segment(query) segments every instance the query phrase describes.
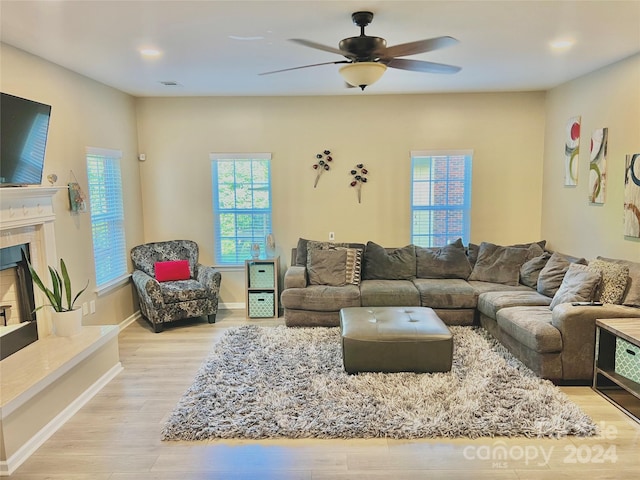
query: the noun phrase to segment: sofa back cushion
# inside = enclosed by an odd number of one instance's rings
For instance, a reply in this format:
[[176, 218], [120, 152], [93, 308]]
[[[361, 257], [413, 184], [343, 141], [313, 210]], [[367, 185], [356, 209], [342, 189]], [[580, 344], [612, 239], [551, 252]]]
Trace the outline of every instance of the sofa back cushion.
[[536, 290], [539, 274], [548, 261], [552, 254], [549, 252], [543, 252], [542, 254], [527, 261], [520, 267], [520, 283]]
[[472, 268], [466, 253], [462, 240], [458, 239], [454, 243], [441, 247], [434, 247], [428, 248], [416, 246], [416, 274], [417, 278], [429, 278], [433, 279], [444, 278], [458, 278], [466, 280], [471, 272]]
[[557, 305], [562, 303], [577, 302], [586, 302], [594, 300], [602, 277], [600, 273], [592, 270], [587, 266], [575, 263], [570, 263], [558, 290], [553, 297], [550, 307], [551, 311]]
[[468, 280], [484, 281], [515, 286], [519, 284], [520, 269], [526, 260], [528, 255], [528, 248], [509, 247], [501, 246], [486, 242], [482, 242], [479, 248], [477, 259]]
[[624, 260], [607, 258], [598, 256], [597, 259], [618, 264], [626, 265], [629, 269], [626, 290], [621, 303], [627, 306], [640, 307], [640, 262], [635, 262]]
[[566, 273], [571, 263], [586, 265], [586, 259], [574, 257], [557, 252], [554, 252], [544, 267], [540, 272], [537, 284], [537, 291], [542, 294], [553, 298], [559, 288]]
[[409, 280], [416, 277], [416, 257], [414, 245], [408, 245], [404, 247], [395, 249], [387, 249], [373, 242], [369, 241], [366, 246], [363, 257], [362, 280]]
[[346, 285], [346, 273], [347, 249], [313, 249], [308, 252], [307, 259], [307, 269], [310, 285], [316, 285], [342, 286]]

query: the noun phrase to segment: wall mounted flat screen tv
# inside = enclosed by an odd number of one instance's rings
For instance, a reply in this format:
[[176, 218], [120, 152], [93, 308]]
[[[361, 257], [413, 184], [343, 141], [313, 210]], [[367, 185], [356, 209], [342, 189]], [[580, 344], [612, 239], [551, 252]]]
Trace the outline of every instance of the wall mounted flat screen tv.
[[0, 109], [0, 187], [12, 186], [41, 185], [42, 179], [46, 144], [51, 110], [51, 106], [1, 92]]

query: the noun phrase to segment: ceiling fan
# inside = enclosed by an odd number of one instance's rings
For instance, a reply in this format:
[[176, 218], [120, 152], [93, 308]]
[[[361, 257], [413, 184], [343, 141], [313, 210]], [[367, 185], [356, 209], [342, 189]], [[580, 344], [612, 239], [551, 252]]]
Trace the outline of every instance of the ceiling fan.
[[290, 41], [309, 47], [341, 55], [347, 59], [336, 61], [313, 64], [261, 73], [260, 75], [265, 75], [330, 64], [347, 64], [340, 68], [340, 73], [349, 85], [363, 89], [378, 80], [388, 67], [405, 70], [428, 73], [451, 74], [459, 72], [461, 67], [425, 61], [397, 58], [427, 52], [457, 44], [458, 40], [449, 36], [443, 36], [396, 45], [387, 47], [385, 38], [365, 35], [365, 27], [369, 25], [373, 19], [374, 13], [367, 11], [360, 11], [352, 14], [352, 20], [360, 29], [360, 35], [343, 39], [338, 43], [338, 49], [303, 39], [290, 39]]

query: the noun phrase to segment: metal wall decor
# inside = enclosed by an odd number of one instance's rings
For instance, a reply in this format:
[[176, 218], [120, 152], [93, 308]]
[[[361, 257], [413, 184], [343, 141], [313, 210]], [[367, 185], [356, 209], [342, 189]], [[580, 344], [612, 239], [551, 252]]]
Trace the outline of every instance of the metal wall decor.
[[361, 192], [362, 184], [367, 183], [367, 177], [365, 176], [369, 173], [362, 163], [356, 165], [355, 169], [352, 169], [350, 173], [353, 175], [353, 179], [349, 186], [357, 188], [357, 193], [358, 203], [361, 203]]
[[317, 172], [314, 184], [315, 189], [321, 176], [323, 172], [331, 170], [329, 164], [333, 159], [330, 151], [327, 149], [320, 153], [316, 154], [316, 158], [317, 162], [313, 164], [313, 169], [317, 170]]

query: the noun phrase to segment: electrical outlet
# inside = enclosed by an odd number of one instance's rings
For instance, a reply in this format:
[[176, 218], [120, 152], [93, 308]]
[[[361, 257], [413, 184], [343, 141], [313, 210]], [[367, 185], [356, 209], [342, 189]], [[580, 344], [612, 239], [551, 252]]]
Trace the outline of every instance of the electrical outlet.
[[82, 308], [83, 316], [87, 315], [89, 312], [88, 304], [85, 301], [82, 305]]
[[90, 306], [90, 312], [91, 314], [95, 314], [96, 310], [96, 307], [95, 300], [91, 300], [89, 304]]
[[329, 241], [334, 241], [335, 239], [335, 233], [333, 232], [329, 232]]

